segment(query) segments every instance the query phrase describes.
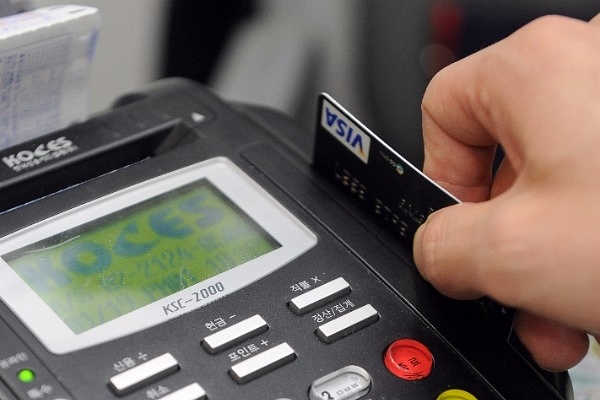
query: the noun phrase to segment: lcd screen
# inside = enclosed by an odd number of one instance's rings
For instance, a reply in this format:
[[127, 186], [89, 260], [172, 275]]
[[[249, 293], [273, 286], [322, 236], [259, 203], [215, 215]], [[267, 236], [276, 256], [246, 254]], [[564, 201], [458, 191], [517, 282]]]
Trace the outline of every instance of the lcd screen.
[[76, 335], [182, 290], [281, 247], [279, 243], [205, 178], [149, 199], [31, 244], [2, 256], [4, 260], [26, 283], [64, 322]]

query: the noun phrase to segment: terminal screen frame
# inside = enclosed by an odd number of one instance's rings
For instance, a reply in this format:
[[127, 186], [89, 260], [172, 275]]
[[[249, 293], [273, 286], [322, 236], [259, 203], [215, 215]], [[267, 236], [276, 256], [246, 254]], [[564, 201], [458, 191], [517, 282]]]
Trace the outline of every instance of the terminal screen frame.
[[[151, 179], [81, 205], [25, 228], [0, 240], [0, 297], [46, 347], [50, 351], [56, 354], [63, 354], [102, 343], [131, 334], [200, 308], [240, 289], [273, 272], [316, 245], [317, 237], [294, 216], [230, 160], [224, 157], [216, 157]], [[76, 328], [50, 306], [34, 288], [13, 269], [14, 261], [26, 256], [28, 252], [47, 251], [39, 246], [46, 244], [50, 253], [53, 242], [89, 235], [112, 224], [119, 218], [128, 218], [126, 214], [140, 212], [157, 205], [165, 204], [195, 190], [209, 190], [235, 215], [245, 221], [244, 225], [256, 239], [266, 244], [263, 250], [240, 260], [240, 265], [233, 264], [209, 274], [207, 278], [185, 285], [179, 290], [103, 322], [82, 328]]]

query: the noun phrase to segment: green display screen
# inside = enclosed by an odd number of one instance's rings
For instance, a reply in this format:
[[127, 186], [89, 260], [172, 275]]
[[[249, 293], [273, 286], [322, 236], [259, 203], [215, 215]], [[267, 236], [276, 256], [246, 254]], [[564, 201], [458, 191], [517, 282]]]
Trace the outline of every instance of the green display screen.
[[206, 179], [204, 179], [150, 199], [32, 244], [3, 256], [4, 260], [65, 323], [76, 334], [83, 332], [268, 253], [282, 246]]

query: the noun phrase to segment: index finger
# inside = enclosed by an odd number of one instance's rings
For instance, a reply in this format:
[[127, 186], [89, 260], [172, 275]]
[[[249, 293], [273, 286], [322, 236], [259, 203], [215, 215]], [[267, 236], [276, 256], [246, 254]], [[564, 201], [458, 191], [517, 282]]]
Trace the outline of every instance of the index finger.
[[[587, 23], [564, 17], [551, 16], [542, 18], [526, 26], [507, 38], [445, 68], [432, 79], [424, 95], [422, 104], [425, 153], [424, 172], [460, 198], [467, 201], [487, 200], [492, 177], [492, 165], [496, 143], [502, 143], [513, 167], [519, 171], [523, 161], [526, 141], [544, 140], [543, 133], [557, 127], [542, 125], [548, 120], [547, 115], [556, 114], [564, 104], [559, 103], [562, 98], [561, 87], [581, 84], [577, 77], [570, 73], [569, 64], [575, 60], [562, 60], [556, 63], [556, 57], [567, 52], [587, 54], [586, 49], [576, 49], [576, 45], [560, 36], [578, 30], [578, 34], [587, 35], [581, 30]], [[563, 76], [567, 81], [558, 81], [552, 76]]]
[[422, 104], [422, 121], [424, 148], [424, 161], [423, 171], [460, 199], [464, 201], [480, 201], [488, 199], [492, 176], [492, 163], [496, 147], [495, 141], [480, 122], [470, 103], [472, 95], [466, 86], [459, 84], [455, 76], [470, 75], [469, 70], [476, 69], [476, 63], [468, 58], [446, 68], [436, 75], [427, 87]]

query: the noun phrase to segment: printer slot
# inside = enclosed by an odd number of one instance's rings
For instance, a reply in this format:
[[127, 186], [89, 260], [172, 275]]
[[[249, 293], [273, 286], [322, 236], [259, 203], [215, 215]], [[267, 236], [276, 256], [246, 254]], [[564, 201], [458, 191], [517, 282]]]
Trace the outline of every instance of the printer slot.
[[19, 206], [69, 187], [156, 155], [178, 145], [192, 134], [188, 124], [179, 119], [162, 122], [150, 127], [121, 129], [124, 125], [113, 120], [93, 119], [70, 127], [0, 151], [0, 212]]

